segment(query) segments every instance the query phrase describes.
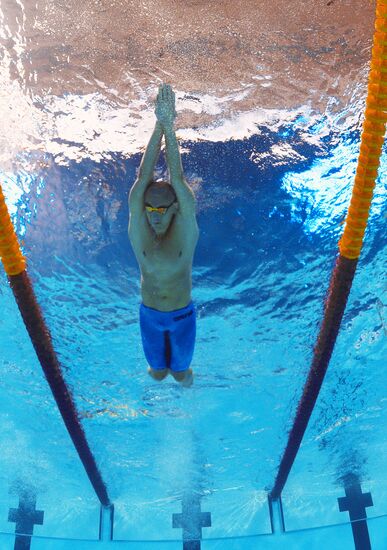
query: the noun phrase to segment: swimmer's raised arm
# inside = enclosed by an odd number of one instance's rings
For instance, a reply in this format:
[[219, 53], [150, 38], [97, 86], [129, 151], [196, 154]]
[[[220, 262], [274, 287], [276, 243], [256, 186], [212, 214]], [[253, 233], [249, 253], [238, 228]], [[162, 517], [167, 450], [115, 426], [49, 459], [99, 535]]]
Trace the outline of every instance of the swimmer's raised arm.
[[140, 199], [142, 200], [145, 190], [153, 178], [154, 169], [160, 153], [162, 137], [163, 137], [163, 126], [157, 121], [153, 132], [141, 162], [139, 172], [136, 181], [130, 191], [129, 200]]
[[157, 98], [156, 111], [156, 115], [163, 128], [164, 132], [166, 147], [166, 157], [170, 178], [170, 183], [174, 188], [180, 204], [181, 205], [195, 198], [192, 191], [185, 181], [179, 148], [173, 124], [176, 116], [175, 105], [175, 95], [170, 85], [163, 84], [159, 89], [159, 93]]

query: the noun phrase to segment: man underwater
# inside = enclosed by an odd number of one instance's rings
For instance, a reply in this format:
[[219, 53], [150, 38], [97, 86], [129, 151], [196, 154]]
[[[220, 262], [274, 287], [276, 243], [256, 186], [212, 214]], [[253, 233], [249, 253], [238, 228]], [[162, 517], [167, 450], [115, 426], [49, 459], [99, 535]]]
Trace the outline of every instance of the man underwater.
[[[193, 381], [193, 372], [189, 367], [193, 356], [196, 333], [196, 311], [191, 298], [192, 280], [192, 262], [199, 235], [195, 211], [195, 196], [184, 179], [178, 144], [173, 126], [176, 115], [175, 106], [175, 95], [170, 85], [164, 84], [159, 87], [155, 111], [156, 125], [141, 162], [139, 173], [129, 195], [129, 238], [141, 272], [141, 287], [142, 303], [140, 307], [140, 324], [142, 340], [145, 356], [149, 365], [148, 372], [155, 380], [160, 381], [170, 374], [184, 386], [189, 387]], [[167, 164], [171, 183], [153, 180], [153, 172], [158, 159], [163, 135], [165, 139]]]

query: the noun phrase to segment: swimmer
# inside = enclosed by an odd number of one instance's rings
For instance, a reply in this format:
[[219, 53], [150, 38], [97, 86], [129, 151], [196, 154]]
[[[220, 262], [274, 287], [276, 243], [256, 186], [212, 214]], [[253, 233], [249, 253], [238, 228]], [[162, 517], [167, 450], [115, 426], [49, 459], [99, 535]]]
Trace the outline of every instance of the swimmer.
[[[191, 298], [192, 280], [192, 262], [199, 235], [195, 209], [195, 196], [184, 178], [179, 148], [174, 129], [175, 109], [175, 95], [170, 85], [162, 84], [159, 88], [155, 109], [156, 123], [153, 133], [142, 159], [138, 176], [129, 194], [129, 238], [141, 272], [141, 286], [140, 327], [144, 353], [149, 365], [148, 372], [153, 379], [160, 381], [170, 374], [184, 386], [189, 387], [193, 381], [193, 373], [190, 366], [193, 355], [196, 335], [196, 311]], [[165, 139], [167, 162], [170, 182], [154, 180], [154, 169], [159, 156], [163, 135]]]

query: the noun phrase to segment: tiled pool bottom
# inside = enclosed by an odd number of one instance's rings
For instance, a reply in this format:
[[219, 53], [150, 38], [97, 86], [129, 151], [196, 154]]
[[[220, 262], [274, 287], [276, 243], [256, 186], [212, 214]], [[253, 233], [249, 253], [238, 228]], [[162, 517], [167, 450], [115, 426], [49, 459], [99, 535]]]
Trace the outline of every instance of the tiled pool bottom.
[[355, 544], [352, 530], [353, 524], [348, 523], [339, 525], [267, 535], [249, 536], [242, 537], [209, 539], [190, 541], [176, 540], [154, 541], [98, 541], [37, 537], [39, 536], [25, 537], [0, 533], [0, 550], [25, 550], [29, 548], [33, 550], [111, 550], [115, 548], [132, 550], [252, 550], [256, 549], [281, 550], [332, 550], [365, 550], [369, 548], [373, 550], [385, 550], [387, 546], [387, 516], [381, 516], [376, 518], [368, 519], [366, 525], [369, 535], [371, 546], [366, 548]]

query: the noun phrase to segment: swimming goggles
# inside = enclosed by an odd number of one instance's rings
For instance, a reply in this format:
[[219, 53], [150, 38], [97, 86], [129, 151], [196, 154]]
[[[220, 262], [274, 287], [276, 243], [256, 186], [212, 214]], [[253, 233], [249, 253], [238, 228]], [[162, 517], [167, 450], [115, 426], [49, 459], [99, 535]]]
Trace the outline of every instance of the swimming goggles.
[[149, 205], [145, 205], [145, 208], [147, 212], [157, 212], [164, 215], [167, 211], [176, 201], [173, 201], [169, 206], [165, 207], [153, 207]]

